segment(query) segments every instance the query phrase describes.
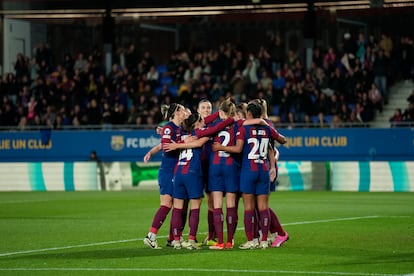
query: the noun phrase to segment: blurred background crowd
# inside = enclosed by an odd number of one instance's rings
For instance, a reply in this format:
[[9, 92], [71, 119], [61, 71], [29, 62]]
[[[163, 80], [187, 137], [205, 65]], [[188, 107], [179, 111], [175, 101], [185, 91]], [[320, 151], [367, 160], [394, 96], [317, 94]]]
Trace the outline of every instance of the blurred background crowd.
[[[293, 50], [287, 51], [283, 40], [276, 34], [269, 39], [265, 39], [257, 49], [249, 49], [241, 43], [228, 42], [209, 49], [198, 47], [171, 52], [167, 62], [160, 63], [157, 54], [150, 50], [138, 51], [134, 43], [127, 44], [124, 50], [114, 55], [111, 72], [105, 72], [103, 51], [97, 46], [87, 52], [67, 53], [59, 60], [54, 60], [51, 48], [44, 42], [35, 47], [32, 57], [17, 55], [13, 72], [4, 73], [0, 81], [0, 126], [9, 129], [34, 129], [46, 127], [56, 129], [75, 129], [92, 126], [109, 129], [127, 125], [139, 128], [150, 128], [162, 121], [160, 105], [178, 102], [194, 110], [201, 99], [210, 99], [215, 109], [225, 97], [231, 96], [238, 104], [254, 98], [266, 98], [270, 118], [281, 127], [326, 127], [367, 126], [387, 104], [391, 85], [398, 81], [412, 81], [414, 68], [414, 49], [413, 40], [409, 35], [393, 38], [384, 33], [377, 37], [360, 33], [354, 37], [346, 33], [336, 47], [329, 45], [313, 48], [311, 64], [307, 67], [299, 54]], [[414, 123], [414, 92], [407, 100], [407, 106], [402, 106], [390, 120], [391, 124], [397, 122]]]

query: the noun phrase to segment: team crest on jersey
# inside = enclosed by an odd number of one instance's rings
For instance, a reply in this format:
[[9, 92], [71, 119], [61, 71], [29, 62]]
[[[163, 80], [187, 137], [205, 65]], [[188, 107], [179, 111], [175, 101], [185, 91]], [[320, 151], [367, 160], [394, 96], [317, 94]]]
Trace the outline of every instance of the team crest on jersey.
[[115, 151], [119, 151], [123, 149], [125, 145], [124, 140], [124, 136], [112, 136], [111, 139], [111, 148]]
[[163, 132], [163, 134], [162, 138], [169, 139], [171, 138], [171, 129], [169, 128], [165, 128]]

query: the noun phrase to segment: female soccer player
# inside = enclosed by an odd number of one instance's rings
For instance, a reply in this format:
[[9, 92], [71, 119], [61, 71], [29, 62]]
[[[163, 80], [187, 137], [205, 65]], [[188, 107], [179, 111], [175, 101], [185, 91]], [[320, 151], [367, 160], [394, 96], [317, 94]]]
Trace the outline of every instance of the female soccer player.
[[[269, 174], [269, 166], [267, 161], [268, 149], [269, 144], [275, 140], [282, 144], [286, 143], [286, 138], [275, 130], [269, 126], [257, 125], [247, 125], [241, 127], [237, 135], [236, 146], [224, 146], [218, 143], [213, 143], [213, 150], [216, 151], [222, 150], [230, 153], [237, 153], [242, 152], [242, 168], [240, 176], [240, 191], [241, 189], [244, 205], [244, 223], [247, 242], [239, 246], [240, 249], [252, 249], [258, 246], [253, 242], [254, 234], [254, 212], [256, 205], [256, 201], [260, 215], [260, 219], [262, 230], [262, 236], [259, 247], [264, 249], [268, 247], [268, 243], [267, 239], [270, 219], [268, 203], [270, 177]], [[262, 114], [262, 107], [256, 103], [248, 103], [246, 119], [256, 118], [260, 118]]]
[[[148, 234], [143, 240], [144, 244], [153, 249], [159, 249], [158, 243], [156, 239], [158, 231], [164, 222], [172, 206], [173, 199], [172, 195], [173, 191], [173, 184], [172, 180], [174, 175], [174, 168], [177, 162], [179, 151], [174, 151], [168, 152], [164, 151], [158, 177], [158, 181], [160, 190], [160, 207], [154, 216], [153, 221]], [[162, 109], [163, 116], [169, 122], [162, 128], [161, 135], [161, 144], [169, 143], [179, 141], [181, 133], [180, 130], [180, 126], [187, 115], [183, 106], [176, 103], [174, 103]]]
[[[172, 223], [174, 238], [173, 245], [175, 249], [180, 249], [182, 246], [188, 249], [197, 249], [199, 248], [196, 242], [196, 237], [199, 220], [199, 211], [204, 188], [203, 180], [202, 159], [203, 150], [202, 146], [209, 140], [209, 136], [222, 129], [233, 122], [232, 118], [224, 121], [211, 128], [204, 128], [204, 119], [197, 113], [192, 115], [184, 121], [183, 132], [181, 136], [183, 141], [189, 136], [194, 136], [200, 138], [196, 140], [188, 143], [173, 143], [164, 145], [164, 150], [168, 151], [181, 148], [179, 159], [176, 167], [174, 179], [174, 206], [172, 219]], [[190, 204], [190, 212], [189, 225], [190, 231], [188, 240], [185, 244], [180, 242], [180, 238], [182, 234], [182, 227], [183, 209], [185, 200], [189, 200]]]
[[[233, 237], [238, 218], [236, 204], [236, 196], [239, 190], [238, 167], [233, 155], [223, 151], [212, 151], [210, 157], [210, 165], [208, 179], [209, 182], [208, 186], [213, 200], [214, 212], [213, 210], [214, 225], [217, 236], [217, 244], [209, 247], [211, 249], [224, 249], [223, 224], [223, 196], [226, 195], [226, 213], [227, 239], [226, 248], [233, 248]], [[218, 133], [214, 138], [214, 142], [220, 143], [226, 146], [235, 144], [235, 140], [238, 124], [232, 124]], [[236, 106], [230, 101], [225, 101], [220, 104], [219, 110], [220, 118], [222, 120], [236, 115]]]
[[[279, 247], [289, 239], [289, 235], [283, 228], [277, 215], [272, 208], [269, 208], [270, 216], [271, 217], [269, 231], [270, 231], [269, 240], [272, 247]], [[270, 191], [275, 191], [278, 172], [278, 167], [277, 162], [279, 158], [279, 152], [275, 146], [271, 146], [273, 147], [269, 150], [273, 152], [275, 161], [274, 162], [274, 167], [273, 165], [269, 167], [270, 171], [270, 176], [271, 180], [270, 185]], [[272, 121], [268, 119], [267, 108], [267, 104], [266, 100], [262, 99], [255, 99], [251, 101], [256, 103], [262, 106], [262, 114], [261, 118], [265, 120], [268, 125], [273, 128], [274, 127]]]
[[[148, 163], [152, 155], [153, 155], [161, 151], [162, 147], [162, 143], [159, 143], [159, 144], [155, 146], [148, 151], [144, 157], [144, 163]], [[170, 224], [170, 232], [169, 237], [166, 244], [168, 246], [172, 246], [171, 243], [173, 239], [173, 237], [172, 228]], [[156, 130], [157, 134], [161, 135], [162, 134], [163, 126], [168, 122], [164, 121], [162, 123], [162, 127], [161, 125], [157, 126]], [[188, 118], [191, 114], [191, 110], [188, 108], [184, 107], [184, 111], [185, 115], [184, 114], [184, 119]], [[186, 211], [183, 218], [184, 221], [183, 226], [184, 227], [186, 219]], [[187, 204], [184, 205], [187, 206]]]
[[[208, 236], [204, 239], [203, 244], [209, 246], [217, 244], [214, 240], [216, 234], [215, 234], [213, 214], [213, 199], [210, 193], [208, 186], [208, 181], [209, 161], [211, 149], [211, 140], [206, 143], [204, 147], [202, 159], [203, 167], [203, 177], [204, 189], [207, 202], [208, 206], [207, 218], [208, 226]], [[206, 99], [202, 99], [198, 104], [197, 112], [203, 117], [205, 125], [209, 126], [219, 117], [218, 112], [212, 113], [212, 105], [210, 101]]]

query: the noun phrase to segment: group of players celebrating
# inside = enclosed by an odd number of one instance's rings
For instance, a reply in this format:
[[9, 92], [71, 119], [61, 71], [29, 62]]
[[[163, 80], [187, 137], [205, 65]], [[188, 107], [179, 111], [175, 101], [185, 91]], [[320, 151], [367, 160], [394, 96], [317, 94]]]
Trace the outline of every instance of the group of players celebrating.
[[[176, 249], [200, 249], [202, 244], [208, 245], [210, 249], [220, 250], [234, 248], [234, 236], [238, 222], [238, 204], [241, 196], [244, 206], [244, 228], [247, 241], [239, 245], [240, 249], [279, 247], [290, 238], [283, 228], [276, 214], [268, 205], [271, 183], [275, 182], [277, 175], [277, 164], [278, 152], [275, 144], [286, 144], [286, 138], [275, 130], [271, 121], [267, 119], [267, 105], [264, 99], [258, 99], [236, 106], [229, 98], [220, 103], [218, 112], [212, 113], [212, 104], [207, 100], [200, 101], [197, 112], [193, 113], [181, 105], [176, 103], [162, 107], [162, 112], [167, 123], [160, 129], [161, 143], [149, 151], [144, 158], [145, 163], [158, 151], [162, 150], [163, 154], [158, 177], [160, 192], [160, 206], [155, 214], [148, 234], [143, 241], [149, 248], [160, 249], [156, 237], [169, 212], [173, 208], [170, 226], [170, 232], [167, 244]], [[207, 238], [201, 244], [196, 240], [200, 216], [200, 205], [205, 194], [208, 204], [208, 221], [209, 229]], [[187, 220], [188, 206], [189, 210], [188, 220], [189, 232], [187, 241], [183, 239], [183, 229]], [[224, 225], [223, 202], [224, 198], [226, 209], [225, 219], [227, 228], [227, 239], [224, 243]]]

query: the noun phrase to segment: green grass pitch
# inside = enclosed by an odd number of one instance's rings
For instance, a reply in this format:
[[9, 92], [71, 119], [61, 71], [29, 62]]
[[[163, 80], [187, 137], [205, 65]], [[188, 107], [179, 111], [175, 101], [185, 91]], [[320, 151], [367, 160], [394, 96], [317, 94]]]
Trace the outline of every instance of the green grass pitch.
[[[144, 246], [142, 239], [147, 233], [154, 214], [159, 205], [158, 191], [97, 192], [0, 192], [0, 275], [193, 275], [234, 275], [243, 274], [266, 275], [406, 275], [414, 273], [414, 193], [372, 193], [322, 192], [276, 192], [271, 195], [270, 206], [275, 210], [290, 236], [290, 240], [281, 248], [269, 248], [265, 250], [239, 250], [238, 245], [245, 241], [243, 226], [243, 209], [241, 203], [235, 249], [230, 250], [214, 251], [204, 247], [198, 251], [180, 250], [165, 247], [160, 250], [153, 250]], [[207, 229], [206, 206], [203, 202], [198, 240], [204, 239]], [[164, 247], [169, 227], [169, 218], [159, 233], [159, 244]]]

